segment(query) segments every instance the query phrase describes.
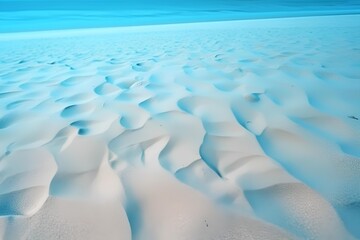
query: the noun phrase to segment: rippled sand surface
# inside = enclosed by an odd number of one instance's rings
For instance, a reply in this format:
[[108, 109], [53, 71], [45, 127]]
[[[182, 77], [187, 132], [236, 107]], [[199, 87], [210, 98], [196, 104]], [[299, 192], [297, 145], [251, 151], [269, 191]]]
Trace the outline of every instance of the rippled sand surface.
[[0, 34], [0, 239], [125, 239], [149, 240], [266, 239], [360, 239], [360, 209], [360, 17], [356, 15], [291, 18], [150, 26]]

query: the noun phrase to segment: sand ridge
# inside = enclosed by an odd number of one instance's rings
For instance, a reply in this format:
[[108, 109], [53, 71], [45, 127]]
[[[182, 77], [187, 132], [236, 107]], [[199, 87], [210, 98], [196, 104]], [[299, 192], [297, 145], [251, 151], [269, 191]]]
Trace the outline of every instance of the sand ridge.
[[20, 34], [1, 34], [0, 69], [0, 239], [200, 239], [359, 239], [360, 163], [359, 80], [360, 45], [359, 16], [327, 17], [301, 18], [250, 21], [250, 26], [241, 21], [218, 23], [185, 24], [171, 26], [145, 27], [84, 31], [83, 35], [71, 31], [62, 37], [54, 32], [22, 41]]

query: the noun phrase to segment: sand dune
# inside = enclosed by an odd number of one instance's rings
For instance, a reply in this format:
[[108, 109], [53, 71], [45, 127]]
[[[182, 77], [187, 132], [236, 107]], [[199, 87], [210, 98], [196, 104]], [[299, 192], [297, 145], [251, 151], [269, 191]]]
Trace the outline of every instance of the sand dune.
[[234, 239], [360, 239], [360, 149], [360, 86], [358, 82], [360, 75], [360, 16], [350, 15], [186, 24], [26, 33], [0, 34], [0, 224], [0, 239], [133, 239], [137, 240]]

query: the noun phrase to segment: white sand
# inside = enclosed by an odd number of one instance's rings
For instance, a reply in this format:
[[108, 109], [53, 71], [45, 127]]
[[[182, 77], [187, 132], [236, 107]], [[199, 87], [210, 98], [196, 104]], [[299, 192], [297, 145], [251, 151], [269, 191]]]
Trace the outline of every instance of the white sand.
[[360, 83], [360, 16], [311, 17], [134, 27], [0, 34], [0, 239], [67, 239], [203, 240], [212, 239], [360, 239]]

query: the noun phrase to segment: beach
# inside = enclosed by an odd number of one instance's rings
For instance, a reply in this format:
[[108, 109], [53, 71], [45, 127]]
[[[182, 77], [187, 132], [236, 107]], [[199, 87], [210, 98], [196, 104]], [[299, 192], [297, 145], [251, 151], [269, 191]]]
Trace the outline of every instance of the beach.
[[6, 33], [0, 35], [0, 239], [108, 239], [162, 240], [253, 239], [360, 239], [360, 81], [360, 15], [322, 16], [169, 24]]

